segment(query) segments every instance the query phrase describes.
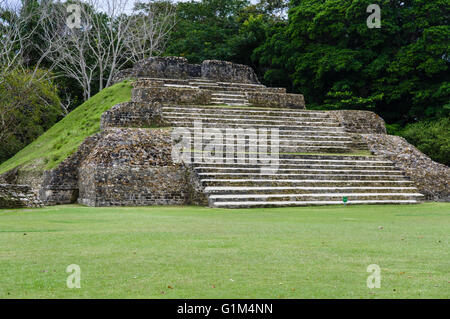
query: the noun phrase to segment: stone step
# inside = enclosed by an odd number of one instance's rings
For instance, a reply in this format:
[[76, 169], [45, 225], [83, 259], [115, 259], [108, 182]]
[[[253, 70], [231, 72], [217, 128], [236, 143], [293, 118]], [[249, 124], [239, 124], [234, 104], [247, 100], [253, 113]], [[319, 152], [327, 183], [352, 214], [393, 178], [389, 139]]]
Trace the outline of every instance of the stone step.
[[[336, 205], [343, 205], [342, 200], [338, 200], [334, 201], [284, 201], [262, 202], [264, 201], [256, 202], [243, 201], [239, 202], [217, 202], [212, 204], [212, 207], [223, 208], [244, 208], [267, 207], [283, 207], [306, 206]], [[354, 200], [346, 204], [351, 205], [376, 204], [390, 204], [394, 205], [407, 204], [415, 204], [420, 203], [416, 200]]]
[[217, 90], [213, 92], [212, 95], [233, 95], [237, 94], [242, 96], [246, 96], [246, 93], [244, 91], [240, 92], [226, 91], [228, 90], [221, 91], [217, 91]]
[[214, 101], [223, 101], [236, 102], [249, 101], [245, 98], [239, 97], [229, 97], [219, 96], [221, 97], [216, 96], [215, 97], [211, 97], [211, 100]]
[[[210, 145], [207, 143], [203, 143], [201, 148], [195, 149], [192, 143], [191, 146], [192, 157], [198, 151], [196, 150], [202, 151], [201, 150], [205, 151], [206, 146], [215, 147], [218, 151], [218, 152], [222, 151], [223, 158], [229, 157], [243, 159], [267, 158], [268, 153], [270, 155], [272, 151], [271, 146], [269, 145], [266, 152], [262, 152], [259, 148], [257, 152], [253, 152], [248, 145], [245, 148], [245, 152], [243, 152], [234, 145], [234, 150], [232, 145], [227, 146], [226, 144], [214, 144]], [[281, 145], [277, 147], [279, 148], [273, 150], [274, 154], [278, 150], [279, 158], [284, 157], [295, 157], [295, 153], [313, 153], [342, 154], [351, 153], [352, 149], [348, 147], [342, 146], [313, 146], [315, 145], [307, 146], [285, 146]], [[230, 154], [226, 153], [230, 151]]]
[[236, 85], [225, 86], [223, 85], [211, 83], [201, 83], [197, 84], [195, 83], [191, 84], [190, 82], [190, 85], [196, 86], [198, 89], [215, 91], [226, 92], [238, 92], [243, 93], [247, 91], [252, 92], [256, 91], [263, 92], [273, 92], [273, 88], [261, 87], [245, 87], [238, 84]]
[[[278, 125], [264, 124], [240, 123], [222, 123], [217, 121], [215, 122], [208, 122], [209, 127], [216, 128], [226, 129], [227, 128], [267, 128], [277, 128], [281, 131], [299, 131], [322, 132], [340, 132], [344, 133], [344, 128], [339, 126], [327, 126], [305, 125], [288, 125], [282, 126]], [[185, 120], [175, 120], [169, 122], [176, 127], [189, 127], [193, 128], [194, 122], [190, 122]]]
[[292, 119], [288, 121], [275, 119], [269, 119], [239, 118], [217, 117], [196, 116], [182, 115], [175, 115], [171, 114], [163, 113], [164, 118], [169, 121], [181, 121], [185, 120], [194, 121], [201, 121], [204, 123], [216, 123], [220, 120], [221, 125], [228, 124], [238, 124], [242, 123], [244, 124], [265, 125], [284, 126], [282, 127], [298, 124], [325, 127], [333, 127], [340, 128], [341, 126], [336, 122], [328, 120], [327, 121], [306, 119]]
[[296, 186], [309, 187], [351, 187], [361, 187], [365, 186], [369, 187], [373, 186], [378, 187], [412, 187], [413, 185], [412, 181], [400, 180], [362, 180], [354, 179], [342, 180], [320, 179], [306, 180], [284, 179], [214, 179], [201, 179], [202, 184], [206, 187], [228, 186], [263, 187], [280, 187], [287, 186], [292, 187]]
[[[380, 175], [397, 174], [403, 176], [403, 172], [400, 170], [372, 170], [368, 169], [364, 170], [356, 169], [351, 170], [347, 169], [336, 170], [334, 169], [292, 169], [278, 168], [276, 173], [285, 174], [317, 174], [354, 175], [362, 174], [367, 175]], [[200, 166], [193, 168], [200, 173], [259, 173], [264, 172], [264, 167], [256, 168], [239, 168], [207, 167]]]
[[[278, 152], [281, 154], [286, 154], [290, 152], [295, 153], [335, 153], [339, 154], [344, 153], [351, 153], [352, 149], [348, 147], [342, 146], [282, 146], [282, 145], [278, 147]], [[257, 153], [249, 152], [245, 153], [239, 152], [232, 157], [237, 158], [259, 158], [258, 154], [267, 154], [265, 153]], [[225, 153], [227, 152], [226, 145], [221, 146], [219, 145], [214, 146], [223, 152], [224, 159], [228, 154]], [[270, 145], [266, 153], [271, 153]], [[249, 154], [253, 156], [243, 155], [238, 155], [240, 154]], [[230, 152], [234, 152], [230, 146]], [[249, 148], [247, 145], [246, 149], [248, 152]], [[204, 148], [207, 144], [203, 144]], [[254, 157], [253, 154], [257, 154]]]
[[190, 79], [188, 83], [192, 85], [219, 85], [216, 81], [207, 79], [192, 79], [191, 81]]
[[248, 103], [230, 103], [216, 102], [212, 102], [212, 104], [220, 105], [233, 106], [249, 106], [252, 104]]
[[197, 81], [190, 81], [188, 82], [189, 84], [190, 85], [198, 87], [201, 86], [218, 86], [220, 85], [216, 82], [203, 80], [199, 81], [195, 80]]
[[192, 77], [194, 78], [190, 78], [189, 81], [193, 81], [196, 82], [194, 81], [206, 82], [210, 82], [217, 83], [217, 81], [215, 80], [210, 79], [202, 77]]
[[189, 81], [185, 79], [170, 79], [152, 78], [148, 77], [150, 78], [138, 78], [133, 81], [133, 87], [136, 88], [144, 88], [151, 87], [156, 84], [159, 86], [162, 85], [166, 86], [167, 85], [178, 85], [189, 86]]
[[[332, 165], [373, 166], [387, 166], [385, 165], [393, 166], [392, 162], [383, 159], [375, 156], [370, 157], [366, 156], [351, 156], [341, 155], [337, 156], [333, 155], [301, 155], [296, 158], [277, 158], [277, 161], [280, 166], [285, 165]], [[258, 167], [267, 165], [267, 161], [265, 158], [261, 158], [255, 163], [245, 163], [237, 162], [234, 158], [234, 162], [218, 163], [208, 165], [220, 166], [226, 167], [229, 165], [244, 165], [244, 167]]]
[[311, 122], [319, 122], [330, 123], [328, 122], [336, 123], [333, 119], [326, 117], [297, 116], [260, 115], [236, 114], [221, 114], [216, 112], [210, 111], [207, 113], [202, 113], [188, 112], [172, 110], [170, 111], [164, 110], [163, 115], [167, 117], [199, 118], [201, 119], [205, 118], [228, 119], [234, 119], [265, 120], [272, 120], [283, 121], [283, 123], [298, 122], [308, 121]]
[[[351, 146], [353, 142], [348, 140], [334, 140], [300, 139], [289, 139], [291, 140], [279, 139], [273, 140], [273, 144], [270, 135], [268, 135], [266, 139], [266, 143], [264, 143], [263, 139], [259, 140], [258, 135], [252, 135], [251, 137], [242, 139], [243, 138], [233, 138], [233, 134], [231, 137], [231, 142], [229, 142], [226, 134], [223, 134], [223, 137], [219, 139], [223, 142], [219, 143], [216, 143], [212, 141], [209, 135], [207, 133], [200, 135], [196, 135], [196, 138], [202, 138], [203, 145], [220, 145], [231, 146], [235, 145], [240, 144], [248, 146], [248, 144], [259, 142], [258, 146], [267, 145], [269, 148], [272, 144], [276, 145], [289, 147], [310, 146], [335, 146], [333, 147], [342, 146]], [[193, 140], [191, 144], [195, 143]]]
[[182, 88], [186, 88], [195, 89], [196, 87], [190, 85], [180, 84], [164, 84], [164, 87]]
[[[279, 170], [306, 170], [310, 171], [325, 170], [333, 170], [337, 171], [342, 170], [366, 170], [389, 171], [402, 171], [391, 165], [354, 165], [312, 164], [278, 164]], [[219, 164], [209, 164], [205, 163], [195, 167], [195, 169], [203, 169], [226, 170], [252, 170], [259, 171], [268, 165], [262, 163], [256, 164], [229, 164], [225, 163]]]
[[[198, 150], [201, 151], [201, 150], [205, 151], [208, 146], [208, 151], [212, 148], [225, 155], [230, 156], [234, 154], [233, 158], [264, 158], [264, 155], [278, 152], [281, 159], [281, 155], [291, 156], [291, 153], [343, 153], [350, 153], [353, 151], [350, 147], [343, 145], [319, 145], [280, 145], [276, 148], [269, 145], [264, 146], [267, 150], [262, 149], [260, 144], [259, 148], [256, 144], [252, 149], [252, 145], [244, 144], [241, 146], [234, 144], [220, 144], [204, 142], [201, 144], [201, 148], [193, 142], [191, 144], [191, 150], [194, 152]], [[257, 154], [254, 157], [253, 154]]]
[[359, 180], [363, 181], [368, 180], [374, 181], [379, 180], [387, 181], [396, 180], [406, 180], [405, 175], [396, 173], [394, 174], [321, 174], [317, 173], [313, 174], [301, 174], [275, 173], [267, 173], [263, 172], [251, 173], [227, 173], [205, 172], [199, 173], [197, 174], [201, 180], [208, 179], [226, 179], [230, 180], [235, 179], [251, 179], [255, 181], [258, 180], [313, 180], [339, 180], [343, 181], [352, 180]]
[[344, 193], [322, 193], [300, 194], [243, 194], [215, 195], [210, 195], [209, 198], [210, 203], [225, 202], [237, 202], [246, 201], [257, 202], [262, 201], [266, 202], [277, 201], [315, 201], [319, 200], [332, 201], [342, 201], [343, 197], [347, 197], [349, 202], [356, 200], [415, 200], [423, 197], [423, 195], [418, 193]]
[[378, 187], [374, 186], [370, 187], [301, 187], [303, 186], [295, 187], [246, 187], [220, 186], [218, 187], [206, 187], [203, 191], [207, 194], [292, 194], [290, 193], [299, 194], [324, 193], [344, 193], [348, 194], [357, 193], [368, 193], [372, 192], [381, 193], [419, 193], [415, 187]]
[[218, 85], [226, 87], [227, 86], [237, 86], [246, 87], [261, 88], [265, 88], [267, 87], [261, 84], [245, 83], [223, 82], [219, 81], [220, 82], [217, 82]]
[[216, 86], [208, 85], [200, 85], [197, 89], [209, 90], [213, 92], [221, 92], [240, 93], [244, 94], [247, 92], [254, 92], [267, 93], [286, 94], [286, 90], [281, 90], [277, 88], [263, 87], [255, 88], [257, 87], [253, 87], [231, 86], [224, 86], [220, 85]]
[[248, 100], [244, 99], [230, 98], [211, 98], [211, 103], [216, 104], [236, 105], [249, 105], [249, 104]]
[[202, 112], [202, 111], [209, 112], [209, 114], [233, 114], [250, 115], [248, 114], [257, 115], [282, 116], [289, 116], [287, 117], [296, 116], [308, 116], [329, 118], [329, 114], [325, 111], [320, 112], [316, 111], [302, 110], [285, 109], [281, 108], [280, 109], [276, 109], [257, 107], [244, 107], [222, 108], [215, 106], [206, 106], [202, 107], [198, 106], [164, 106], [162, 111], [173, 111], [198, 114]]
[[[340, 132], [318, 131], [294, 131], [284, 130], [282, 131], [278, 131], [278, 135], [280, 139], [286, 139], [290, 140], [294, 139], [304, 139], [306, 138], [311, 139], [336, 138], [343, 139], [347, 140], [351, 138], [349, 134], [345, 132]], [[204, 134], [203, 128], [195, 128], [191, 126], [189, 127], [183, 126], [185, 127], [178, 127], [181, 128], [186, 129], [194, 133]], [[267, 132], [268, 137], [271, 136], [271, 129], [268, 127]], [[249, 134], [245, 136], [258, 136], [258, 134], [251, 134], [251, 132], [248, 132]], [[261, 133], [262, 128], [258, 128], [258, 132]], [[225, 129], [224, 133], [228, 130]]]
[[214, 98], [235, 98], [246, 99], [246, 98], [245, 94], [235, 92], [231, 93], [221, 92], [217, 92], [219, 93], [213, 93], [210, 95]]
[[[306, 158], [308, 156], [322, 156], [328, 158], [332, 158], [333, 156], [338, 160], [345, 160], [344, 156], [348, 154], [338, 154], [334, 155], [329, 153], [322, 152], [322, 154], [314, 154], [319, 152], [313, 152], [289, 153], [277, 152], [271, 153], [271, 146], [265, 151], [251, 152], [246, 149], [245, 153], [237, 149], [233, 153], [232, 149], [229, 153], [224, 148], [223, 157], [226, 163], [255, 164], [259, 163], [264, 165], [275, 161], [280, 164], [293, 163], [287, 161]], [[197, 149], [190, 149], [191, 157], [204, 157], [204, 153], [210, 153], [205, 151], [205, 149]], [[354, 157], [354, 161], [363, 157], [352, 155], [349, 153], [349, 157]], [[220, 164], [224, 161], [221, 161], [216, 164]], [[183, 149], [187, 152], [190, 150]]]

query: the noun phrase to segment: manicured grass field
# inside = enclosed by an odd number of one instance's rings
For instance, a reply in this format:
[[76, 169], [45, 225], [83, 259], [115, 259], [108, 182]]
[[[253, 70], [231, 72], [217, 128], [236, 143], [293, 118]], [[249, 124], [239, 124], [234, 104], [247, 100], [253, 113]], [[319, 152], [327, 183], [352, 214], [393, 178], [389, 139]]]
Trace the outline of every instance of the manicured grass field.
[[[235, 210], [214, 209], [197, 207], [106, 208], [90, 208], [79, 206], [62, 206], [40, 209], [0, 210], [0, 298], [339, 298], [450, 298], [450, 203], [428, 203], [408, 206], [347, 206]], [[67, 289], [66, 284], [66, 266], [77, 263], [81, 268], [81, 289]], [[370, 289], [366, 287], [367, 267], [370, 263], [381, 266], [381, 289]]]

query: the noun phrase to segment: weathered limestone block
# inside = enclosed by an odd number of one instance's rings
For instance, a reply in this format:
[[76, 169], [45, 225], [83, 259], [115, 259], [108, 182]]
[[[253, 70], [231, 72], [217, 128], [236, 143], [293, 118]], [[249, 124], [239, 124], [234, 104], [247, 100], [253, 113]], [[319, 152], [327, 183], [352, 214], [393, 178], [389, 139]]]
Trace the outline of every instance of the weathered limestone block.
[[376, 155], [384, 156], [396, 164], [394, 165], [403, 170], [406, 175], [413, 181], [421, 193], [425, 195], [427, 200], [442, 201], [450, 201], [450, 168], [442, 164], [435, 162], [406, 141], [405, 139], [401, 137], [383, 134], [360, 134], [368, 145], [370, 150]]
[[188, 185], [187, 194], [187, 203], [192, 205], [207, 206], [208, 204], [208, 199], [204, 191], [204, 188], [201, 183], [198, 173], [194, 168], [193, 164], [186, 164], [184, 166], [186, 173], [187, 187]]
[[126, 79], [137, 78], [141, 77], [175, 79], [183, 79], [201, 76], [201, 69], [200, 65], [189, 64], [186, 58], [179, 57], [151, 57], [135, 64], [133, 68], [124, 70], [118, 73], [113, 79], [113, 83], [116, 83]]
[[137, 102], [149, 103], [158, 102], [164, 104], [187, 104], [206, 105], [211, 104], [212, 91], [208, 90], [203, 90], [184, 88], [160, 87], [150, 87], [148, 88], [137, 88], [133, 89], [132, 94], [132, 101]]
[[103, 136], [102, 132], [87, 138], [79, 147], [77, 151], [61, 163], [54, 169], [43, 172], [43, 179], [39, 191], [39, 197], [45, 205], [49, 205], [68, 204], [76, 202], [78, 195], [78, 168], [83, 159], [88, 155], [99, 140]]
[[125, 165], [114, 167], [101, 167], [93, 165], [87, 165], [80, 168], [80, 194], [79, 203], [90, 206], [136, 206], [159, 205], [181, 205], [187, 202], [187, 192], [185, 172], [177, 166], [132, 167]]
[[244, 83], [230, 82], [216, 82], [220, 87], [221, 92], [222, 91], [235, 91], [237, 87], [238, 89], [239, 87], [239, 91], [245, 92], [250, 91], [261, 91], [269, 93], [286, 93], [286, 89], [284, 88], [271, 87], [267, 87], [261, 84]]
[[17, 184], [18, 173], [19, 167], [17, 167], [0, 175], [0, 183], [3, 184]]
[[194, 190], [189, 181], [189, 176], [185, 165], [172, 162], [172, 151], [171, 130], [165, 129], [126, 129], [112, 128], [104, 131], [104, 135], [93, 150], [84, 160], [79, 169], [79, 203], [91, 206], [132, 206], [155, 205], [176, 205], [187, 204], [201, 196], [191, 194]]
[[237, 64], [225, 61], [213, 60], [204, 60], [201, 66], [201, 77], [212, 80], [219, 81], [227, 82], [248, 83], [259, 84], [259, 81], [255, 73], [251, 67], [245, 65]]
[[105, 129], [111, 127], [134, 127], [145, 128], [159, 126], [166, 126], [162, 117], [162, 108], [161, 103], [157, 102], [150, 103], [130, 102], [126, 102], [114, 106], [109, 110], [103, 113], [101, 117], [101, 129]]
[[286, 108], [290, 108], [305, 109], [305, 103], [304, 96], [300, 94], [273, 93], [263, 91], [247, 91], [245, 93], [248, 100], [251, 105], [258, 107]]
[[353, 110], [339, 110], [335, 111], [329, 111], [331, 116], [339, 122], [344, 127], [347, 132], [356, 133], [365, 133], [386, 134], [385, 122], [381, 117], [374, 113], [369, 111]]
[[7, 208], [35, 207], [42, 207], [43, 205], [41, 201], [37, 197], [35, 193], [33, 193], [30, 187], [25, 185], [0, 184], [0, 209]]
[[[133, 81], [133, 88], [135, 89], [140, 88], [159, 87], [163, 87], [167, 80], [161, 79], [152, 79], [143, 78]], [[188, 82], [187, 80], [178, 80], [187, 86]]]
[[39, 192], [41, 188], [43, 182], [43, 178], [44, 170], [36, 169], [32, 167], [27, 167], [19, 166], [15, 168], [0, 175], [0, 184], [24, 185], [28, 186], [33, 193], [39, 198]]

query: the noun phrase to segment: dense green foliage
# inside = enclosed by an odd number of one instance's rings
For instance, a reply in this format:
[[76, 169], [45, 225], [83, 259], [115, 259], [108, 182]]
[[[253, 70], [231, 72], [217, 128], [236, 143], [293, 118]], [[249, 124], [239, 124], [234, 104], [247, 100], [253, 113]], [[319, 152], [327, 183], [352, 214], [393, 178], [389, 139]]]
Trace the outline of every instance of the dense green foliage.
[[362, 109], [369, 109], [377, 112], [389, 122], [408, 122], [415, 118], [438, 117], [448, 114], [450, 94], [449, 71], [449, 37], [450, 31], [447, 0], [378, 1], [381, 7], [381, 29], [369, 29], [366, 24], [367, 16], [366, 7], [374, 1], [366, 0], [292, 0], [288, 23], [274, 32], [258, 51], [260, 60], [271, 69], [264, 74], [267, 81], [287, 73], [293, 85], [293, 91], [304, 93], [308, 105], [319, 106], [323, 108]]
[[33, 77], [30, 71], [22, 71], [16, 70], [7, 74], [0, 82], [0, 121], [1, 125], [0, 140], [0, 163], [9, 158], [43, 133], [59, 120], [62, 114], [60, 106], [60, 102], [55, 85], [51, 81], [44, 79], [39, 79], [39, 75], [41, 71], [37, 70], [37, 76]]
[[198, 63], [208, 59], [226, 60], [251, 66], [256, 69], [258, 73], [262, 74], [258, 60], [254, 58], [253, 53], [256, 48], [263, 44], [266, 39], [266, 33], [276, 21], [280, 21], [277, 13], [287, 6], [285, 0], [263, 0], [254, 5], [247, 0], [203, 0], [199, 1], [181, 2], [177, 4], [177, 12], [178, 22], [171, 36], [171, 41], [164, 55], [184, 56], [193, 63]]
[[450, 108], [449, 56], [450, 32], [447, 0], [378, 1], [381, 8], [381, 28], [370, 29], [367, 25], [367, 7], [374, 1], [366, 0], [291, 0], [287, 20], [281, 15], [273, 14], [286, 6], [284, 1], [262, 1], [254, 6], [243, 0], [220, 1], [216, 0], [204, 0], [177, 4], [178, 24], [172, 35], [170, 44], [165, 54], [185, 56], [192, 62], [199, 62], [205, 59], [224, 59], [253, 66], [265, 84], [286, 87], [291, 91], [304, 94], [309, 107], [327, 109], [367, 109], [377, 112], [390, 123], [406, 124], [424, 118], [438, 118], [448, 116]]
[[[112, 207], [98, 208], [75, 206], [57, 206], [40, 209], [1, 210], [0, 240], [2, 247], [0, 258], [0, 298], [302, 298], [448, 298], [448, 245], [450, 230], [450, 203], [427, 203], [419, 205], [340, 206], [226, 210], [201, 207]], [[67, 289], [65, 284], [67, 279], [66, 266], [75, 263], [81, 267], [81, 289]], [[366, 270], [370, 264], [378, 264], [382, 271], [381, 289], [368, 289], [366, 283], [369, 274]]]
[[431, 157], [434, 160], [447, 165], [450, 166], [450, 118], [446, 117], [436, 121], [423, 121], [412, 124], [408, 124], [405, 128], [400, 131], [398, 135], [405, 137], [406, 139], [424, 153]]
[[214, 0], [206, 0], [199, 2], [194, 1], [177, 4], [177, 11], [178, 21], [175, 29], [171, 36], [171, 42], [167, 49], [167, 54], [177, 55], [186, 57], [192, 62], [200, 62], [206, 59], [216, 58], [217, 59], [227, 59], [231, 53], [231, 49], [228, 44], [228, 40], [239, 31], [239, 25], [236, 14], [244, 8], [248, 4], [248, 0], [232, 0], [228, 1]]
[[101, 114], [109, 109], [116, 104], [129, 101], [131, 97], [131, 85], [129, 81], [124, 81], [103, 90], [71, 112], [59, 122], [54, 125], [10, 159], [0, 165], [0, 174], [5, 172], [18, 166], [27, 167], [35, 169], [51, 169], [74, 152], [83, 141], [89, 136], [99, 131]]

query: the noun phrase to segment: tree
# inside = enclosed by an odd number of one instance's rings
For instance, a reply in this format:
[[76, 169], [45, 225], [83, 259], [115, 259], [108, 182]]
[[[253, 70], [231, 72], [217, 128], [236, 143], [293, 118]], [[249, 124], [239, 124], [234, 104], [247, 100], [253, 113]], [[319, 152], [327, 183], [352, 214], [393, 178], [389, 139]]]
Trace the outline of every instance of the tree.
[[228, 40], [239, 32], [240, 24], [238, 17], [240, 12], [250, 3], [246, 0], [204, 0], [200, 1], [181, 2], [177, 4], [177, 24], [171, 36], [171, 40], [165, 54], [185, 57], [193, 63], [198, 63], [207, 59], [216, 59], [229, 60], [233, 53]]
[[[130, 63], [161, 52], [169, 32], [175, 23], [174, 14], [171, 10], [167, 1], [167, 10], [153, 10], [153, 3], [148, 6], [149, 10], [131, 15], [126, 14], [132, 0], [91, 0], [67, 3], [50, 3], [46, 9], [49, 14], [42, 24], [40, 52], [50, 52], [49, 57], [56, 65], [56, 70], [66, 77], [71, 78], [76, 81], [83, 91], [84, 100], [89, 99], [92, 94], [111, 84], [114, 74]], [[79, 25], [72, 25], [67, 23], [67, 5], [76, 5], [79, 15]]]
[[379, 1], [382, 12], [381, 29], [369, 29], [366, 24], [368, 14], [365, 9], [374, 1], [366, 0], [291, 0], [288, 23], [271, 33], [264, 45], [255, 50], [260, 63], [268, 68], [265, 74], [265, 79], [271, 81], [283, 81], [281, 75], [288, 74], [292, 83], [292, 90], [304, 94], [308, 105], [325, 108], [366, 109], [374, 110], [391, 122], [395, 121], [405, 123], [418, 118], [444, 116], [448, 114], [450, 97], [449, 84], [449, 41], [448, 0], [439, 0]]
[[135, 4], [132, 17], [132, 25], [129, 30], [132, 36], [128, 37], [127, 45], [130, 52], [132, 62], [136, 62], [155, 55], [160, 55], [164, 53], [171, 33], [177, 22], [176, 7], [171, 1], [161, 0], [162, 1], [139, 2]]
[[41, 74], [47, 74], [46, 70], [25, 70], [17, 69], [8, 73], [0, 85], [0, 163], [4, 161], [13, 155], [48, 129], [59, 119], [62, 114], [56, 86]]
[[[26, 70], [27, 66], [27, 52], [31, 51], [33, 38], [36, 36], [39, 23], [45, 16], [33, 10], [28, 10], [33, 1], [24, 1], [23, 5], [12, 1], [4, 0], [0, 2], [0, 85], [10, 73], [18, 69]], [[47, 76], [48, 72], [38, 72], [43, 59], [38, 59], [33, 63], [34, 69], [33, 76], [38, 73], [43, 77]], [[29, 78], [30, 82], [33, 77]]]

